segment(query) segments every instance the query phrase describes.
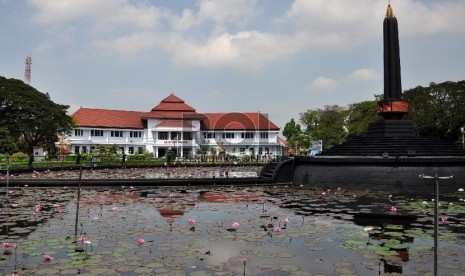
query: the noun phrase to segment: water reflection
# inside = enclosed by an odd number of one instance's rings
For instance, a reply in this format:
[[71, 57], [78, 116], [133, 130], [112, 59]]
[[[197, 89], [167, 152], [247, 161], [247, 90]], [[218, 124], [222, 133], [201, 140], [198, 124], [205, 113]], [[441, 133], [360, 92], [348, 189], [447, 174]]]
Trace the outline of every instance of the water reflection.
[[[247, 258], [246, 275], [296, 275], [308, 272], [325, 275], [373, 275], [375, 271], [410, 275], [432, 272], [432, 208], [423, 202], [429, 200], [403, 195], [390, 195], [380, 192], [339, 190], [335, 191], [293, 186], [233, 187], [211, 187], [143, 188], [131, 187], [82, 189], [79, 222], [79, 234], [92, 244], [92, 250], [74, 250], [81, 245], [73, 238], [76, 192], [72, 189], [57, 189], [53, 192], [45, 189], [17, 189], [11, 200], [19, 205], [12, 209], [10, 201], [2, 207], [0, 217], [1, 241], [18, 244], [17, 261], [9, 254], [0, 259], [0, 271], [5, 274], [12, 272], [15, 266], [31, 275], [40, 274], [49, 269], [62, 274], [71, 271], [82, 273], [140, 275], [154, 274], [161, 275], [198, 273], [243, 274], [242, 258]], [[449, 219], [441, 221], [441, 271], [445, 274], [459, 274], [465, 271], [464, 265], [465, 247], [462, 233], [464, 208], [460, 193], [442, 196], [442, 215]], [[54, 256], [53, 262], [43, 263], [44, 254]], [[34, 211], [37, 204], [41, 206], [40, 212]], [[137, 243], [138, 239], [144, 239], [145, 243]]]

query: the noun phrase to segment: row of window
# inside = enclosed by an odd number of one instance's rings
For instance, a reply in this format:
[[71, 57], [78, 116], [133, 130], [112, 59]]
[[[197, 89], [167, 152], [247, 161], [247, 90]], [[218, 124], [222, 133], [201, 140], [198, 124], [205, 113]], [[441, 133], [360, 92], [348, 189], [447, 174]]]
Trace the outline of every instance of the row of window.
[[[95, 146], [90, 146], [89, 148], [86, 146], [75, 146], [74, 149], [74, 153], [77, 154], [84, 154], [89, 152], [91, 153], [95, 150]], [[128, 149], [127, 153], [132, 154], [136, 153], [135, 152], [135, 147], [130, 146]], [[142, 154], [144, 151], [144, 147], [140, 146], [141, 147], [137, 147], [137, 152], [138, 154]], [[123, 147], [120, 147], [121, 152], [125, 151]]]
[[[252, 139], [255, 137], [255, 133], [253, 132], [243, 132], [245, 133], [240, 133], [242, 139]], [[224, 132], [226, 133], [222, 133], [222, 138], [225, 139], [234, 139], [235, 137], [235, 133], [233, 132]], [[207, 139], [216, 138], [216, 133], [205, 133], [203, 137]], [[269, 133], [265, 132], [260, 132], [259, 135], [260, 139], [265, 139], [269, 138]]]
[[[157, 138], [159, 139], [157, 140], [181, 140], [181, 133], [179, 132], [158, 132]], [[182, 140], [192, 140], [193, 138], [192, 133], [190, 132], [183, 132], [182, 135]]]
[[[90, 136], [95, 137], [103, 137], [104, 135], [104, 130], [92, 129], [90, 131]], [[129, 131], [129, 137], [132, 138], [139, 138], [143, 137], [143, 131]], [[124, 137], [125, 131], [121, 131], [113, 130], [111, 131], [110, 132], [110, 136], [113, 137]], [[84, 136], [84, 130], [82, 129], [74, 129], [74, 136]]]
[[[180, 140], [181, 134], [180, 132], [158, 132], [158, 140]], [[90, 131], [90, 136], [95, 137], [104, 137], [104, 130], [92, 129]], [[125, 137], [125, 131], [115, 130], [110, 130], [110, 137]], [[143, 138], [143, 131], [129, 131], [129, 138]], [[244, 132], [239, 134], [242, 139], [252, 139], [256, 136], [254, 132]], [[226, 132], [222, 133], [222, 139], [234, 139], [236, 135], [234, 132]], [[192, 132], [182, 132], [182, 140], [192, 140]], [[74, 129], [74, 136], [84, 136], [84, 129]], [[269, 138], [269, 132], [260, 132], [259, 135], [260, 139], [265, 139]], [[216, 133], [209, 132], [204, 134], [204, 138], [216, 138]]]

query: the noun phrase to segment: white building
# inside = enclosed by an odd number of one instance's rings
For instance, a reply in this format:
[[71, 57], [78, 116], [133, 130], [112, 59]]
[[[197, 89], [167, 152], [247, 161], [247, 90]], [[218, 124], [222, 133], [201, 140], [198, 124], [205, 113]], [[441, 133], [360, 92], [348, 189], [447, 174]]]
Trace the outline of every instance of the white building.
[[99, 145], [105, 144], [112, 145], [117, 144], [123, 153], [130, 154], [148, 152], [153, 153], [154, 157], [164, 157], [170, 148], [178, 156], [194, 156], [203, 151], [213, 154], [223, 153], [235, 156], [247, 155], [260, 156], [279, 156], [283, 154], [282, 139], [278, 138], [279, 128], [268, 119], [266, 115], [259, 112], [243, 113], [238, 112], [224, 113], [199, 113], [174, 94], [171, 94], [148, 112], [84, 108], [77, 110], [72, 116], [78, 125], [66, 139], [68, 148], [73, 153], [86, 153], [91, 152]]

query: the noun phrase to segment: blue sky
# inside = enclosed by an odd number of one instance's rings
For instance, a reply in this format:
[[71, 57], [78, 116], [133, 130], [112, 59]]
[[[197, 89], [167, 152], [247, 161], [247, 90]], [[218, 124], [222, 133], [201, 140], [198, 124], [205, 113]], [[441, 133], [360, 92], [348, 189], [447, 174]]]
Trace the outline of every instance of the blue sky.
[[[260, 112], [269, 114], [270, 119], [282, 128], [292, 118], [298, 119], [299, 113], [333, 104], [344, 106], [361, 101], [374, 99], [373, 94], [383, 94], [382, 25], [388, 1], [382, 0], [164, 0], [0, 0], [0, 75], [10, 78], [24, 79], [25, 59], [29, 56], [33, 57], [31, 85], [43, 92], [48, 92], [54, 102], [69, 105], [72, 113], [80, 106], [87, 107], [141, 111], [148, 111], [172, 92], [182, 98], [199, 112]], [[390, 0], [399, 23], [403, 90], [420, 85], [427, 86], [431, 82], [456, 81], [465, 79], [465, 0]]]

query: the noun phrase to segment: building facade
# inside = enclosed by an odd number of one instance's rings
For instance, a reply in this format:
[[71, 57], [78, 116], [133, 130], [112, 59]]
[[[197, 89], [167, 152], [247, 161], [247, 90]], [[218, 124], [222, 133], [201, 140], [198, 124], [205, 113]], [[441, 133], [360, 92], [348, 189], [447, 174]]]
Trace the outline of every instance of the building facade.
[[172, 93], [148, 112], [84, 108], [78, 109], [72, 116], [76, 122], [76, 127], [64, 140], [67, 148], [74, 154], [94, 152], [98, 145], [117, 145], [121, 153], [132, 154], [150, 152], [156, 158], [166, 156], [170, 149], [177, 156], [194, 157], [202, 153], [214, 155], [239, 156], [248, 155], [258, 157], [268, 156], [273, 157], [283, 155], [283, 140], [278, 136], [279, 128], [268, 119], [266, 115], [259, 112], [251, 112], [241, 113], [237, 112], [223, 113], [197, 113], [195, 109], [188, 105], [181, 99]]

